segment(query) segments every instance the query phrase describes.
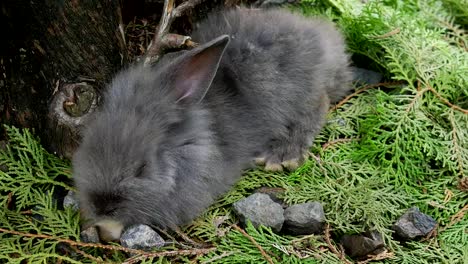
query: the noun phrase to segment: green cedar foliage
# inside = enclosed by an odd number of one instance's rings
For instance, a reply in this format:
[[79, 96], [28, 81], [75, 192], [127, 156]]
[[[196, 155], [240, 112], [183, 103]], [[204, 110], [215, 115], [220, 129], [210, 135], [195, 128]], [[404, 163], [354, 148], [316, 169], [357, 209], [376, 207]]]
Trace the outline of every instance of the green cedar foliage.
[[[393, 257], [378, 261], [382, 263], [468, 263], [468, 217], [464, 216], [468, 194], [457, 187], [459, 179], [468, 176], [468, 20], [468, 2], [464, 0], [417, 0], [413, 1], [393, 0], [374, 1], [346, 0], [304, 0], [290, 8], [309, 16], [318, 15], [334, 20], [346, 36], [348, 47], [359, 65], [382, 72], [389, 81], [398, 83], [363, 90], [329, 113], [327, 125], [315, 141], [309, 160], [294, 173], [267, 173], [261, 170], [249, 170], [234, 189], [224, 196], [192, 224], [183, 230], [192, 240], [208, 243], [217, 248], [206, 255], [145, 258], [142, 263], [161, 263], [198, 261], [204, 263], [268, 263], [249, 236], [277, 263], [341, 263], [340, 256], [334, 253], [331, 247], [340, 248], [336, 242], [327, 243], [323, 235], [294, 237], [274, 233], [268, 228], [255, 228], [249, 224], [245, 227], [246, 235], [232, 227], [238, 222], [231, 209], [232, 204], [262, 186], [279, 187], [285, 190], [282, 197], [289, 204], [311, 201], [322, 201], [333, 238], [370, 229], [380, 231]], [[0, 153], [0, 165], [5, 165], [9, 170], [0, 173], [0, 228], [33, 234], [44, 234], [53, 237], [48, 239], [30, 238], [15, 234], [0, 232], [0, 261], [13, 263], [62, 261], [67, 263], [94, 262], [101, 260], [121, 262], [129, 256], [121, 252], [79, 247], [93, 258], [64, 247], [55, 237], [79, 241], [79, 216], [75, 211], [58, 209], [53, 194], [56, 190], [70, 190], [70, 164], [59, 160], [44, 150], [27, 130], [7, 128], [10, 143], [7, 149]], [[394, 240], [391, 225], [410, 206], [416, 206], [439, 222], [436, 237], [404, 243]], [[179, 244], [166, 249], [180, 248]]]

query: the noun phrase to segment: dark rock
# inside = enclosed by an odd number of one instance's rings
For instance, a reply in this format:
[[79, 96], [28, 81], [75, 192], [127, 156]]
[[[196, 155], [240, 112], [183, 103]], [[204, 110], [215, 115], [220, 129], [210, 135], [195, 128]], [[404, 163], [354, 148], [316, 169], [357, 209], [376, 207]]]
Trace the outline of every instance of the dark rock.
[[284, 193], [285, 189], [284, 188], [266, 187], [262, 187], [260, 188], [255, 190], [254, 193], [261, 193], [266, 194], [275, 202], [281, 205], [282, 205], [283, 209], [287, 207], [287, 205], [288, 204], [284, 203], [283, 199], [279, 198], [278, 196]]
[[100, 242], [99, 235], [97, 228], [93, 226], [91, 226], [81, 231], [80, 236], [81, 241], [87, 243], [98, 243]]
[[233, 206], [236, 213], [240, 218], [241, 222], [245, 224], [248, 218], [256, 228], [261, 225], [271, 227], [274, 231], [278, 232], [281, 230], [284, 220], [284, 210], [280, 204], [274, 202], [267, 194], [259, 193], [254, 193], [248, 197], [238, 201]]
[[64, 197], [63, 202], [63, 207], [70, 207], [74, 210], [76, 211], [79, 210], [79, 202], [74, 192], [73, 191], [69, 191], [67, 195]]
[[418, 207], [412, 207], [405, 212], [398, 220], [393, 226], [393, 230], [395, 230], [397, 236], [404, 239], [413, 239], [417, 237], [426, 236], [437, 226], [437, 222], [431, 217], [419, 211]]
[[129, 248], [136, 249], [149, 250], [154, 248], [158, 248], [164, 246], [165, 242], [163, 238], [156, 232], [153, 229], [146, 225], [136, 225], [130, 227], [124, 231], [120, 239], [122, 245]]
[[341, 243], [345, 249], [346, 253], [351, 257], [355, 258], [356, 257], [363, 257], [372, 254], [376, 254], [382, 250], [384, 246], [383, 237], [376, 231], [369, 231], [362, 234], [352, 235], [344, 235], [341, 239]]
[[363, 85], [370, 84], [376, 84], [382, 81], [383, 75], [380, 73], [373, 71], [361, 68], [355, 67], [350, 67], [352, 68], [353, 76], [353, 80], [359, 84]]
[[290, 234], [295, 235], [317, 234], [322, 232], [324, 227], [325, 219], [325, 214], [322, 205], [318, 202], [310, 202], [306, 203], [293, 205], [287, 208], [284, 213], [285, 220], [283, 228], [283, 231]]

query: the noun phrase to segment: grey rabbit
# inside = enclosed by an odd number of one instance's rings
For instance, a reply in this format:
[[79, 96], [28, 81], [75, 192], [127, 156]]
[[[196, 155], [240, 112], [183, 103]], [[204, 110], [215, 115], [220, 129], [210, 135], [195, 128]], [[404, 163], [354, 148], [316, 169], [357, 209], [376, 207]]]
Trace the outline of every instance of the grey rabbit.
[[73, 174], [84, 216], [98, 226], [105, 240], [118, 239], [125, 226], [139, 223], [172, 229], [189, 223], [236, 183], [244, 169], [251, 167], [256, 163], [264, 163], [265, 170], [274, 171], [285, 169], [294, 170], [303, 162], [308, 149], [324, 124], [325, 116], [330, 104], [337, 101], [350, 91], [351, 74], [343, 38], [331, 23], [319, 19], [305, 18], [285, 10], [262, 10], [239, 8], [214, 12], [193, 31], [192, 38], [201, 45], [191, 50], [169, 53], [153, 66], [134, 65], [118, 74], [105, 92], [103, 105], [85, 132], [81, 144], [73, 157]]

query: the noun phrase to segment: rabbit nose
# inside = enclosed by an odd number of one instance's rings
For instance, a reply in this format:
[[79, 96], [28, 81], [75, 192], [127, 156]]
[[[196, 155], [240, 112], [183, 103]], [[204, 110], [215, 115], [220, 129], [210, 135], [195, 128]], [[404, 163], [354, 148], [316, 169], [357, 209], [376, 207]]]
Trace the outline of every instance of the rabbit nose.
[[98, 227], [100, 239], [107, 242], [115, 241], [119, 240], [121, 235], [124, 228], [124, 226], [121, 222], [111, 219], [106, 219], [100, 221], [95, 224], [97, 228]]

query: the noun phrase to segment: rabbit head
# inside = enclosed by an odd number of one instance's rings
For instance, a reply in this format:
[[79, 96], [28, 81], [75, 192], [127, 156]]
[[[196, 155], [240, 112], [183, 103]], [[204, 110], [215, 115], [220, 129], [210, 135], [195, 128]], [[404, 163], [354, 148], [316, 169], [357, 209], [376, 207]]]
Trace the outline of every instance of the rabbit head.
[[[206, 112], [199, 104], [209, 88], [218, 68], [219, 62], [229, 41], [229, 37], [224, 35], [192, 50], [168, 54], [154, 66], [139, 66], [131, 67], [118, 75], [104, 94], [104, 103], [89, 126], [85, 130], [82, 142], [73, 157], [73, 175], [84, 217], [100, 228], [100, 232], [106, 240], [119, 239], [122, 228], [135, 223], [150, 224], [166, 227], [181, 224], [177, 214], [174, 198], [178, 196], [176, 187], [182, 179], [177, 173], [178, 153], [188, 150], [184, 146], [201, 137], [209, 138], [209, 119]], [[191, 156], [202, 163], [203, 159], [215, 151], [207, 139]]]

